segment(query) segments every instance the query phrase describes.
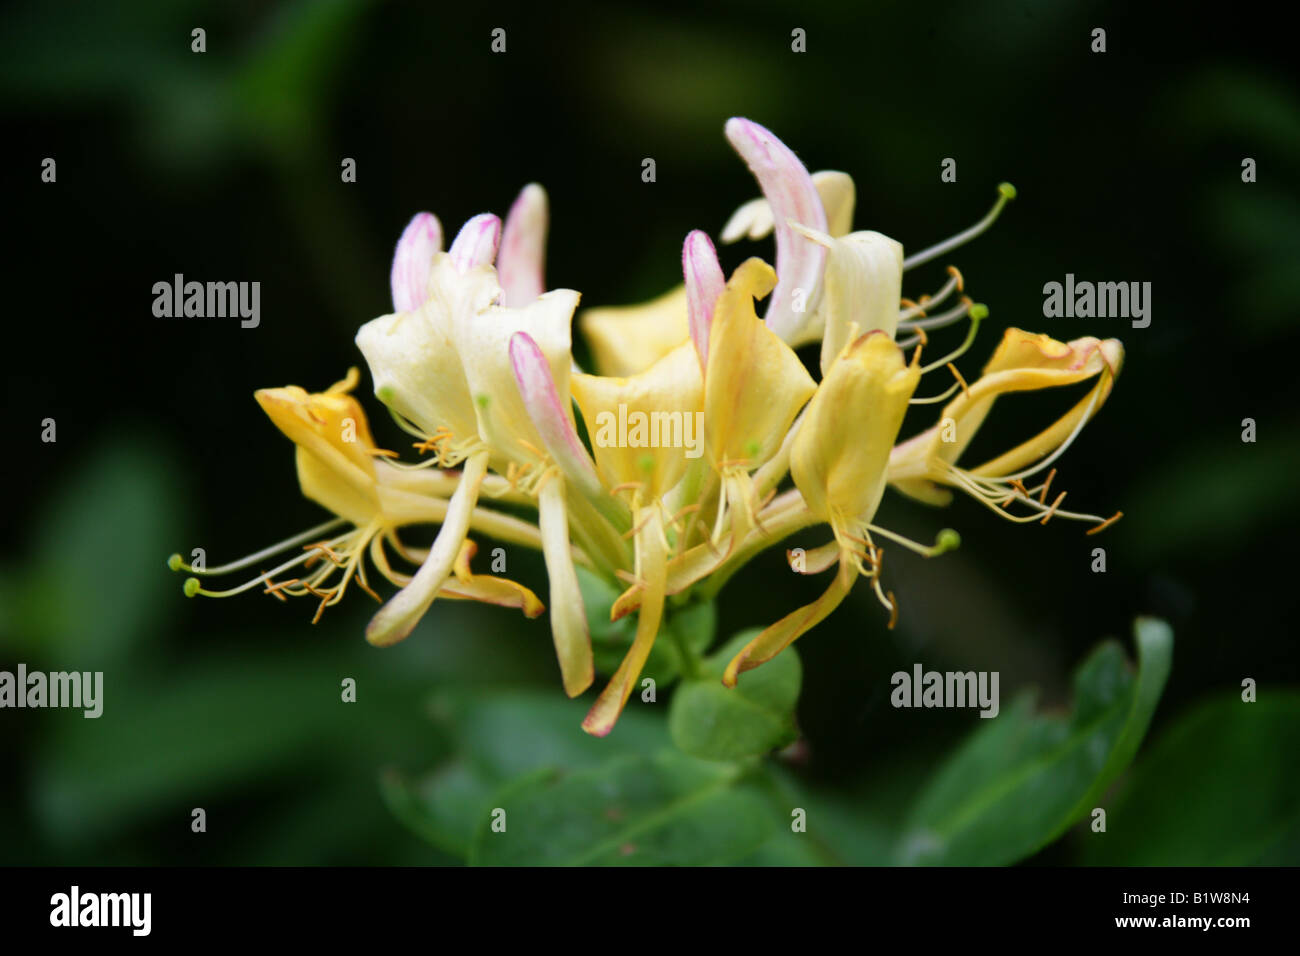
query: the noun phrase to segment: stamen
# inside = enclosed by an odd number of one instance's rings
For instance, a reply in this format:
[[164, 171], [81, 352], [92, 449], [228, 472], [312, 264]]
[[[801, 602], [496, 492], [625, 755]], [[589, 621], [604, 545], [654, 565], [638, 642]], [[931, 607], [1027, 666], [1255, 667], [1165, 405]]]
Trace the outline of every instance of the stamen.
[[1123, 511], [1117, 511], [1114, 515], [1106, 519], [1096, 526], [1090, 529], [1086, 532], [1089, 536], [1098, 533], [1121, 519], [1123, 516]]
[[[899, 316], [900, 322], [912, 319], [920, 315], [924, 315], [926, 309], [930, 309], [942, 303], [956, 289], [960, 292], [958, 277], [951, 277], [933, 297], [922, 296], [918, 303], [912, 308], [901, 310]], [[950, 272], [955, 271], [955, 267], [949, 266]]]
[[1040, 523], [1045, 526], [1050, 519], [1056, 512], [1061, 502], [1066, 496], [1067, 492], [1062, 491], [1057, 497], [1046, 513], [1043, 517]]
[[337, 566], [343, 566], [344, 560], [329, 546], [335, 542], [329, 541], [322, 541], [303, 546], [305, 551], [318, 551], [326, 557]]
[[1051, 464], [1065, 452], [1076, 438], [1090, 418], [1098, 400], [1099, 391], [1094, 389], [1091, 401], [1067, 439], [1050, 455], [1042, 461], [1031, 467], [1013, 475], [1002, 476], [1000, 480], [1007, 481], [1029, 477]]
[[983, 319], [987, 317], [988, 311], [987, 307], [979, 303], [974, 303], [969, 308], [970, 327], [966, 338], [958, 348], [947, 356], [922, 368], [922, 375], [949, 364], [964, 354], [973, 343]]
[[998, 187], [998, 199], [985, 217], [972, 227], [905, 259], [903, 265], [905, 271], [930, 261], [956, 248], [977, 237], [989, 228], [997, 219], [1006, 203], [1015, 197], [1017, 190], [1009, 183], [1003, 182]]
[[1057, 473], [1057, 469], [1053, 468], [1048, 475], [1048, 476], [1041, 488], [1041, 492], [1038, 500], [1040, 504], [1045, 504], [1046, 496], [1049, 488], [1053, 480]]
[[284, 594], [280, 593], [282, 589], [298, 583], [298, 579], [294, 578], [282, 582], [274, 583], [268, 578], [267, 585], [263, 593], [271, 595], [282, 602], [287, 602], [287, 598]]
[[951, 387], [938, 395], [925, 398], [914, 398], [909, 400], [909, 404], [921, 405], [938, 403], [946, 401], [950, 397], [963, 385], [959, 382], [954, 382]]
[[292, 558], [269, 572], [264, 573], [241, 585], [225, 591], [209, 591], [203, 588], [197, 577], [192, 577], [187, 579], [184, 585], [185, 596], [192, 597], [198, 595], [217, 598], [235, 596], [270, 580], [277, 575], [291, 568], [304, 563], [314, 555], [310, 552]]
[[957, 380], [966, 396], [969, 400], [970, 396], [966, 381], [954, 364], [950, 362], [947, 366], [948, 368]]
[[[1051, 507], [1029, 496], [1028, 490], [1021, 483], [1018, 490], [1012, 488], [1012, 482], [979, 477], [944, 462], [947, 473], [955, 486], [960, 488], [1000, 516], [1014, 523], [1024, 523], [1040, 520], [1045, 512], [1064, 519], [1097, 522], [1107, 520], [1097, 515], [1066, 511], [1059, 508], [1060, 497]], [[1026, 515], [1011, 515], [1002, 510], [1017, 500], [1032, 509], [1033, 513]]]
[[922, 329], [928, 329], [932, 330], [954, 324], [964, 316], [973, 303], [967, 298], [963, 297], [959, 305], [935, 316], [907, 321], [900, 321], [899, 328], [905, 330], [912, 331]]
[[868, 526], [870, 531], [883, 536], [927, 558], [934, 557], [956, 549], [960, 546], [961, 540], [960, 535], [954, 529], [944, 528], [938, 534], [932, 546], [926, 546], [882, 527], [873, 524]]
[[211, 576], [219, 575], [242, 569], [260, 562], [264, 559], [315, 538], [324, 533], [347, 523], [344, 518], [336, 518], [277, 543], [239, 560], [214, 568], [196, 569], [185, 563], [179, 553], [169, 556], [168, 567], [174, 571], [184, 570], [192, 574]]

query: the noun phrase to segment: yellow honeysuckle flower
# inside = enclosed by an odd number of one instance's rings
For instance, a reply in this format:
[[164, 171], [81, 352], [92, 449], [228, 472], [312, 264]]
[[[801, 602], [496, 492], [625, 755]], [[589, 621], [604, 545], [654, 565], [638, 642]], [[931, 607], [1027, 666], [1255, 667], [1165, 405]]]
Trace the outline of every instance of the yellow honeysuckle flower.
[[[405, 639], [438, 597], [462, 598], [516, 607], [532, 618], [544, 609], [531, 590], [496, 575], [474, 575], [472, 533], [540, 550], [546, 562], [552, 635], [564, 691], [576, 697], [594, 682], [593, 656], [576, 565], [622, 588], [609, 616], [639, 615], [631, 647], [582, 722], [592, 735], [609, 734], [634, 689], [662, 624], [667, 598], [710, 600], [749, 559], [801, 530], [826, 524], [832, 540], [802, 553], [796, 571], [836, 574], [821, 598], [780, 618], [738, 653], [723, 673], [725, 685], [772, 658], [833, 611], [864, 576], [895, 623], [899, 605], [882, 584], [883, 539], [931, 557], [958, 546], [957, 532], [943, 529], [932, 545], [919, 544], [878, 525], [874, 517], [887, 487], [929, 503], [945, 504], [956, 487], [1016, 522], [1070, 516], [1105, 526], [1114, 520], [1064, 511], [1046, 500], [1053, 473], [1032, 489], [1024, 481], [1056, 461], [1108, 396], [1124, 354], [1118, 341], [1086, 338], [1067, 343], [1010, 329], [980, 377], [969, 385], [955, 364], [971, 345], [989, 309], [965, 296], [965, 279], [953, 265], [934, 295], [903, 299], [904, 274], [984, 232], [1016, 193], [1005, 183], [985, 218], [960, 234], [910, 256], [885, 233], [852, 229], [856, 187], [846, 172], [809, 173], [789, 148], [759, 124], [735, 117], [725, 135], [756, 177], [763, 196], [742, 206], [722, 229], [722, 241], [775, 236], [775, 267], [751, 257], [726, 278], [709, 235], [692, 230], [682, 243], [682, 285], [643, 306], [587, 309], [579, 317], [599, 375], [575, 370], [570, 339], [578, 292], [546, 289], [543, 272], [549, 208], [541, 186], [526, 185], [503, 222], [488, 213], [470, 218], [443, 252], [441, 223], [428, 212], [415, 215], [397, 243], [391, 274], [393, 312], [363, 324], [356, 337], [379, 397], [425, 458], [406, 464], [376, 447], [360, 404], [351, 395], [358, 373], [317, 395], [292, 386], [256, 393], [264, 410], [295, 445], [300, 490], [338, 516], [326, 524], [220, 569], [190, 568], [175, 555], [170, 563], [198, 574], [225, 574], [302, 544], [306, 551], [235, 589], [215, 593], [187, 580], [185, 593], [224, 597], [262, 584], [271, 595], [314, 594], [324, 607], [337, 602], [353, 578], [371, 593], [363, 557], [399, 590], [373, 617], [365, 636], [380, 647]], [[956, 464], [998, 395], [1092, 381], [1090, 393], [1044, 432], [974, 469]], [[946, 403], [938, 425], [895, 446], [909, 406]], [[925, 363], [932, 333], [964, 320], [970, 326], [959, 348]], [[420, 523], [441, 525], [429, 548], [407, 547], [397, 532]], [[919, 384], [932, 372], [952, 375], [948, 390], [918, 399]], [[794, 349], [819, 340], [820, 356], [812, 375]], [[412, 573], [392, 567], [390, 552], [416, 568]], [[526, 518], [484, 506], [494, 498]], [[301, 565], [305, 576], [274, 581]], [[1009, 515], [1012, 502], [1030, 514]]]
[[[1123, 361], [1123, 347], [1117, 339], [1079, 338], [1068, 343], [1010, 328], [979, 378], [945, 406], [939, 423], [893, 449], [888, 476], [892, 485], [907, 495], [929, 503], [946, 504], [951, 498], [948, 486], [966, 492], [1006, 519], [1022, 522], [1038, 520], [1045, 524], [1052, 515], [1097, 523], [1091, 534], [1118, 519], [1065, 511], [1059, 507], [1066, 494], [1062, 492], [1049, 504], [1047, 500], [1054, 470], [1040, 486], [1027, 488], [1023, 481], [1045, 469], [1060, 456], [1108, 397]], [[1097, 379], [1088, 393], [1050, 427], [1015, 448], [975, 468], [963, 469], [955, 463], [970, 443], [1000, 394], [1069, 386], [1091, 379]], [[1004, 507], [1014, 502], [1027, 507], [1029, 514], [1013, 515]]]
[[[385, 543], [402, 556], [409, 555], [396, 533], [403, 526], [443, 522], [458, 478], [442, 471], [410, 471], [399, 468], [380, 457], [387, 454], [375, 446], [364, 410], [350, 393], [360, 377], [354, 367], [345, 379], [324, 392], [312, 394], [297, 386], [259, 390], [254, 396], [275, 425], [294, 442], [299, 483], [304, 495], [335, 513], [337, 518], [232, 564], [214, 568], [186, 565], [178, 554], [171, 557], [170, 567], [200, 575], [219, 575], [238, 570], [295, 547], [303, 547], [299, 555], [229, 591], [208, 591], [195, 576], [186, 581], [187, 596], [228, 597], [264, 583], [265, 592], [281, 598], [311, 594], [321, 599], [316, 619], [327, 606], [339, 603], [352, 579], [378, 600], [367, 579], [366, 554], [386, 578], [400, 584], [406, 577], [392, 570], [384, 549]], [[528, 589], [492, 576], [471, 575], [466, 564], [448, 596], [519, 607], [535, 618], [543, 606]], [[510, 515], [476, 508], [470, 525], [499, 539], [538, 546], [537, 529]], [[274, 578], [299, 566], [311, 573], [277, 582]], [[353, 528], [333, 534], [349, 523]]]

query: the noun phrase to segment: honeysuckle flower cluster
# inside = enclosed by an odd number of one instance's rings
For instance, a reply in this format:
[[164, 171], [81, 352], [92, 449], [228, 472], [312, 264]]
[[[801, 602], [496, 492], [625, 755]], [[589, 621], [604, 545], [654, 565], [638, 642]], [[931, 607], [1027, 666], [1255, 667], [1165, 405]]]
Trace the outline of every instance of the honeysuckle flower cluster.
[[[855, 183], [843, 172], [810, 173], [784, 144], [758, 124], [737, 117], [726, 124], [726, 137], [755, 175], [763, 195], [740, 208], [721, 231], [723, 243], [775, 235], [775, 266], [751, 257], [726, 278], [708, 234], [693, 230], [683, 242], [683, 284], [644, 306], [590, 309], [578, 316], [596, 367], [581, 371], [570, 354], [577, 291], [545, 288], [543, 269], [549, 207], [541, 186], [526, 186], [503, 222], [488, 213], [468, 220], [444, 252], [440, 222], [428, 212], [415, 216], [398, 241], [390, 278], [394, 311], [364, 324], [356, 337], [379, 399], [413, 440], [418, 460], [409, 463], [376, 446], [355, 390], [358, 373], [315, 395], [295, 386], [260, 390], [255, 398], [295, 447], [300, 490], [336, 519], [231, 565], [203, 570], [172, 557], [173, 569], [220, 576], [298, 547], [294, 556], [231, 591], [212, 591], [189, 577], [187, 595], [226, 596], [258, 587], [275, 598], [312, 594], [323, 608], [339, 602], [352, 581], [383, 603], [365, 632], [372, 645], [389, 646], [407, 637], [436, 599], [470, 599], [542, 614], [543, 602], [522, 584], [471, 568], [479, 537], [540, 549], [546, 562], [551, 629], [564, 689], [576, 697], [594, 682], [593, 658], [577, 566], [619, 586], [611, 618], [637, 613], [636, 637], [582, 725], [596, 736], [611, 731], [646, 663], [671, 594], [711, 598], [751, 557], [806, 528], [825, 525], [830, 540], [790, 562], [801, 573], [835, 572], [823, 596], [773, 623], [730, 660], [723, 683], [769, 660], [832, 612], [863, 577], [895, 622], [899, 605], [882, 583], [884, 540], [930, 557], [958, 546], [957, 532], [945, 528], [930, 546], [910, 540], [874, 522], [886, 486], [926, 503], [944, 505], [958, 489], [1012, 522], [1081, 519], [1099, 530], [1117, 519], [1062, 510], [1063, 491], [1052, 497], [1053, 464], [1108, 397], [1124, 355], [1117, 339], [1082, 338], [1067, 342], [1008, 328], [980, 377], [968, 383], [953, 363], [969, 348], [988, 309], [964, 296], [964, 277], [951, 265], [943, 287], [914, 301], [901, 296], [904, 271], [945, 254], [989, 227], [1015, 191], [1005, 183], [991, 212], [973, 228], [907, 259], [899, 242], [874, 231], [852, 231]], [[1083, 398], [1043, 432], [981, 465], [962, 464], [963, 454], [1000, 395], [1091, 383]], [[936, 424], [904, 441], [897, 440], [910, 405], [944, 403]], [[931, 359], [931, 333], [964, 321], [968, 333], [956, 351]], [[401, 535], [416, 525], [440, 525], [429, 549], [411, 548]], [[368, 566], [400, 589], [385, 601], [371, 587]], [[701, 422], [703, 452], [691, 455], [682, 436]], [[820, 342], [813, 375], [794, 349]], [[941, 392], [917, 397], [922, 380], [934, 374], [945, 380]]]

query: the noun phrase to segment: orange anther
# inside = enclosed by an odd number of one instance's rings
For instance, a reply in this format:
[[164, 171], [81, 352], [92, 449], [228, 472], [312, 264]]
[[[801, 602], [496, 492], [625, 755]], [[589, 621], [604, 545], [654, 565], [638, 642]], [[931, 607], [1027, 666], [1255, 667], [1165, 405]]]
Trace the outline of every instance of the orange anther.
[[961, 386], [963, 392], [969, 400], [970, 396], [966, 381], [952, 362], [948, 362], [946, 366], [958, 381]]
[[1087, 531], [1088, 535], [1096, 534], [1118, 521], [1123, 515], [1123, 511], [1117, 511], [1114, 515]]
[[1042, 519], [1040, 524], [1045, 525], [1054, 514], [1064, 498], [1065, 498], [1067, 493], [1063, 491], [1059, 494]]
[[1039, 501], [1040, 504], [1045, 504], [1047, 492], [1057, 472], [1057, 471], [1054, 467], [1049, 473], [1045, 481], [1040, 494]]

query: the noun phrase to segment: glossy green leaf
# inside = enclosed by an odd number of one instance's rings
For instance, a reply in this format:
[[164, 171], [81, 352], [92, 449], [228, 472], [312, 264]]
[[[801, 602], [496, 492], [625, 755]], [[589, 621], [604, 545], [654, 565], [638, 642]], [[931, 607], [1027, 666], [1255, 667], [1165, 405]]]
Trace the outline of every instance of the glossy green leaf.
[[481, 822], [471, 847], [470, 863], [485, 865], [712, 865], [732, 863], [757, 849], [772, 832], [770, 812], [759, 795], [747, 786], [737, 786], [737, 769], [666, 751], [653, 756], [626, 755], [614, 758], [601, 767], [570, 773], [561, 771], [541, 772], [497, 793], [492, 813]]
[[1255, 703], [1245, 703], [1236, 691], [1207, 701], [1187, 712], [1152, 745], [1107, 809], [1107, 832], [1081, 834], [1086, 864], [1151, 866], [1300, 865], [1300, 691], [1264, 687]]
[[754, 629], [739, 634], [704, 662], [700, 679], [684, 682], [673, 695], [669, 715], [669, 727], [674, 743], [686, 753], [709, 759], [732, 760], [765, 753], [791, 742], [797, 735], [794, 712], [802, 679], [802, 666], [793, 648], [788, 648], [771, 661], [747, 673], [734, 689], [723, 686], [721, 678], [727, 664], [759, 631]]
[[1067, 716], [1034, 714], [1032, 697], [1025, 694], [977, 729], [940, 768], [917, 802], [897, 846], [895, 859], [904, 864], [992, 865], [1016, 862], [1046, 845], [1089, 811], [1136, 753], [1163, 690], [1170, 669], [1173, 639], [1167, 624], [1153, 619], [1139, 619], [1135, 627], [1139, 664], [1134, 675], [1118, 643], [1106, 641], [1079, 667], [1074, 679], [1074, 710]]

